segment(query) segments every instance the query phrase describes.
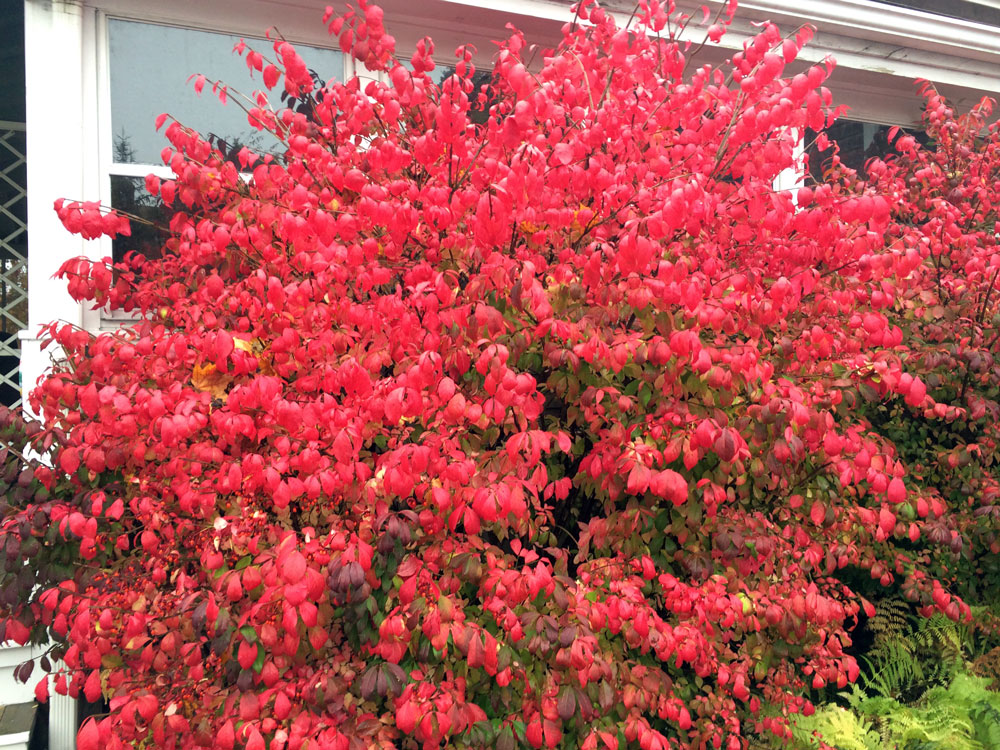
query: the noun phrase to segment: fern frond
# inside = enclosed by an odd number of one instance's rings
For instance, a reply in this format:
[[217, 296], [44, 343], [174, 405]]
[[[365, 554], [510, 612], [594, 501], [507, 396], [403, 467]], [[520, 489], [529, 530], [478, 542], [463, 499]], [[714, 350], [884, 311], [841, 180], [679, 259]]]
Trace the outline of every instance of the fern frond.
[[901, 598], [895, 597], [887, 597], [876, 601], [875, 606], [876, 614], [867, 621], [866, 629], [872, 633], [875, 649], [884, 643], [894, 641], [911, 630], [913, 621], [909, 604]]
[[969, 713], [974, 722], [975, 730], [975, 739], [985, 748], [1000, 748], [1000, 709], [986, 701], [975, 704]]
[[824, 706], [810, 717], [799, 716], [793, 725], [793, 747], [813, 750], [820, 747], [821, 741], [840, 750], [884, 750], [884, 746], [878, 732], [874, 731], [870, 721], [863, 716], [838, 706], [832, 704]]
[[924, 666], [917, 656], [912, 646], [905, 637], [900, 637], [895, 640], [885, 641], [862, 658], [866, 688], [875, 694], [890, 698], [897, 698], [911, 689], [913, 685], [924, 682]]
[[888, 750], [1000, 750], [1000, 695], [987, 690], [988, 680], [960, 671], [945, 685], [937, 685], [926, 691], [918, 703], [907, 705], [885, 695], [870, 695], [856, 685], [838, 695], [849, 707], [824, 706], [810, 719], [800, 718], [793, 729], [799, 747], [814, 748], [819, 744], [806, 744], [819, 733], [825, 742], [839, 750], [867, 750], [872, 747]]
[[942, 614], [936, 613], [929, 618], [919, 620], [912, 636], [916, 658], [925, 666], [922, 678], [923, 685], [929, 687], [935, 684], [948, 684], [958, 672], [963, 669], [967, 653], [967, 645], [957, 624]]

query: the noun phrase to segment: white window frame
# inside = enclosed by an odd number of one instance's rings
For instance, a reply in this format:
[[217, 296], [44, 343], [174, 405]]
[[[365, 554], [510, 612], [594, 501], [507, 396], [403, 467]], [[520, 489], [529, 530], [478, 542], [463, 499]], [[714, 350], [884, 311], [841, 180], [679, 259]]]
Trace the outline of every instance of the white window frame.
[[[112, 109], [110, 43], [109, 22], [115, 20], [242, 37], [251, 42], [267, 42], [261, 38], [243, 34], [232, 28], [207, 28], [192, 24], [187, 25], [97, 10], [94, 28], [97, 82], [97, 131], [98, 135], [97, 166], [100, 183], [100, 200], [102, 205], [111, 206], [112, 195], [111, 182], [113, 176], [143, 178], [152, 174], [164, 179], [174, 179], [175, 175], [169, 166], [161, 164], [115, 162], [113, 155]], [[83, 310], [84, 327], [90, 330], [113, 330], [136, 319], [136, 314], [110, 310], [106, 307], [99, 310]], [[363, 79], [376, 80], [375, 75], [365, 70], [359, 71], [354, 57], [343, 53], [343, 81], [356, 74]], [[106, 236], [96, 241], [97, 251], [92, 256], [112, 257], [112, 240]], [[290, 41], [294, 44], [321, 47], [314, 41]], [[326, 48], [340, 52], [330, 38]], [[191, 96], [197, 96], [192, 88]], [[247, 82], [251, 80], [247, 71]], [[254, 81], [260, 82], [259, 75]]]

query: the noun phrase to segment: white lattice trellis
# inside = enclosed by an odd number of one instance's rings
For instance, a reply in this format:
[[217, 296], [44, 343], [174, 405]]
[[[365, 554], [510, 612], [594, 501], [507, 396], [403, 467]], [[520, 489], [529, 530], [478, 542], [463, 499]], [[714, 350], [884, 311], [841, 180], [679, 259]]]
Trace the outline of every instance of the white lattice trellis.
[[0, 121], [0, 400], [11, 406], [17, 406], [21, 403], [19, 368], [20, 360], [19, 331], [27, 327], [27, 251], [25, 143], [24, 124]]

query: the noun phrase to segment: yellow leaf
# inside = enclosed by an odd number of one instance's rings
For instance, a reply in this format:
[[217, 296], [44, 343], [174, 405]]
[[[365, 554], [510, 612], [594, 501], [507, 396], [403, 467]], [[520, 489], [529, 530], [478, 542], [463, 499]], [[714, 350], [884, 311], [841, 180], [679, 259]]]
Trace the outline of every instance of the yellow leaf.
[[213, 364], [205, 364], [197, 365], [193, 368], [191, 380], [192, 384], [197, 390], [209, 392], [215, 398], [225, 399], [226, 389], [232, 381], [232, 377], [219, 372]]

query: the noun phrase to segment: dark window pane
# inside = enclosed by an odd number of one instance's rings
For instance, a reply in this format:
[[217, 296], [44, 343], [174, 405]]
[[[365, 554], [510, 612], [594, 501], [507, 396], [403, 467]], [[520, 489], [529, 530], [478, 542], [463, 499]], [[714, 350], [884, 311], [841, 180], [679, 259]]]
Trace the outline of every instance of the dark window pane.
[[[495, 101], [490, 86], [493, 75], [493, 68], [477, 66], [472, 78], [474, 88], [470, 96], [471, 107], [469, 117], [472, 122], [478, 124], [485, 123], [489, 115], [489, 110]], [[439, 87], [448, 78], [456, 73], [456, 65], [436, 63], [434, 69], [428, 73], [430, 77]], [[403, 59], [402, 64], [412, 72], [413, 66], [409, 60]], [[484, 86], [487, 87], [485, 100], [480, 103], [480, 95]]]
[[[263, 85], [259, 73], [252, 78], [243, 58], [233, 52], [238, 36], [112, 19], [109, 23], [112, 129], [115, 162], [161, 164], [160, 153], [167, 143], [161, 132], [155, 132], [154, 121], [161, 112], [168, 112], [183, 124], [225, 142], [227, 151], [237, 145], [268, 151], [273, 145], [268, 137], [248, 125], [246, 113], [233, 100], [237, 89], [248, 95]], [[341, 52], [295, 44], [306, 65], [324, 81], [343, 78], [343, 56]], [[203, 74], [210, 80], [220, 80], [231, 87], [230, 101], [223, 105], [207, 86], [201, 95], [196, 94], [188, 77], [193, 74]], [[247, 44], [271, 59], [275, 57], [269, 41], [249, 39]]]
[[0, 8], [0, 18], [4, 23], [4, 43], [0, 45], [0, 68], [4, 73], [0, 78], [0, 121], [25, 122], [25, 53], [24, 30], [24, 2], [5, 2]]
[[144, 221], [131, 220], [131, 237], [116, 237], [113, 241], [113, 259], [119, 263], [132, 250], [150, 258], [156, 258], [160, 256], [163, 243], [169, 235], [166, 229], [170, 216], [159, 199], [146, 191], [144, 178], [111, 175], [112, 207], [126, 214], [136, 217]]
[[[472, 78], [474, 88], [470, 96], [471, 106], [468, 119], [477, 124], [483, 124], [488, 120], [490, 106], [495, 102], [489, 87], [494, 73], [491, 68], [477, 68]], [[442, 65], [438, 64], [430, 74], [432, 79], [439, 85], [443, 84], [445, 80], [456, 73], [455, 65]], [[480, 101], [480, 96], [484, 86], [487, 87], [485, 100]]]
[[[889, 134], [893, 126], [841, 119], [825, 130], [829, 139], [836, 142], [839, 147], [838, 154], [842, 163], [864, 176], [864, 164], [872, 158], [883, 158], [896, 153], [889, 140]], [[822, 151], [816, 147], [817, 131], [806, 130], [806, 149], [809, 159], [809, 174], [817, 182], [823, 182], [825, 171], [829, 168], [833, 152], [832, 147]], [[927, 138], [922, 131], [905, 130], [923, 144], [927, 142]]]

